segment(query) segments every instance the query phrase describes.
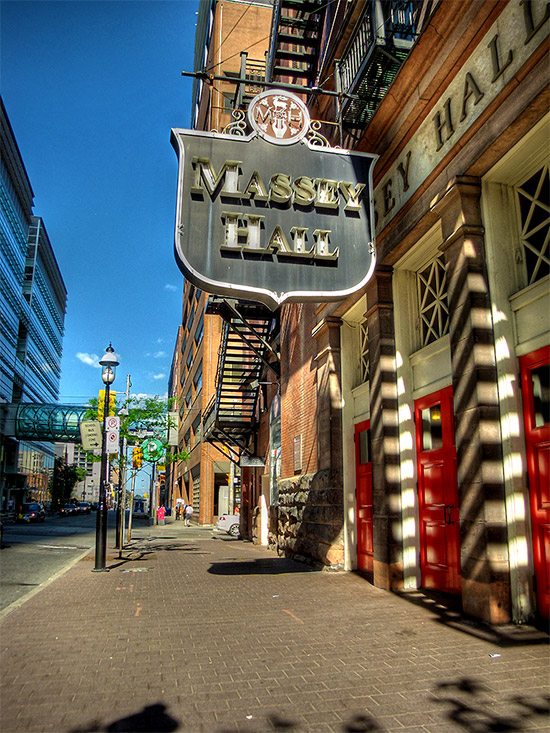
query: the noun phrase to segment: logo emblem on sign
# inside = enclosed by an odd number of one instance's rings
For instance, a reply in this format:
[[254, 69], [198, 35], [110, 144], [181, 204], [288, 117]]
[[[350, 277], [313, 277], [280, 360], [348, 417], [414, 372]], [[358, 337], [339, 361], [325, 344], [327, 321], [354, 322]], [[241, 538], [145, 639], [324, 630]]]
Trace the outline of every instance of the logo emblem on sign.
[[306, 135], [309, 129], [310, 120], [309, 111], [300, 98], [291, 93], [272, 90], [267, 90], [254, 98], [248, 107], [248, 117], [250, 125], [261, 137], [270, 142], [279, 145], [288, 145], [296, 143]]

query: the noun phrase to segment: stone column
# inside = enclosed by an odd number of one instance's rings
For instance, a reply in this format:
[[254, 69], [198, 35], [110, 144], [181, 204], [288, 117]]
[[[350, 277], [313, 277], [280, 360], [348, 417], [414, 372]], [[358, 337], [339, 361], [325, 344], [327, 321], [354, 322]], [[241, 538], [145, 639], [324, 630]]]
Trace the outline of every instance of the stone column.
[[375, 273], [367, 287], [367, 318], [370, 365], [370, 400], [373, 498], [374, 584], [382, 588], [395, 590], [402, 587], [403, 577], [400, 494], [400, 473], [397, 390], [395, 351], [394, 314], [392, 291], [392, 267], [377, 266]]
[[342, 410], [341, 357], [340, 331], [342, 324], [341, 318], [329, 316], [320, 321], [312, 330], [312, 335], [317, 344], [315, 360], [316, 364], [317, 396], [317, 461], [318, 471], [309, 490], [309, 513], [317, 523], [316, 531], [319, 535], [319, 539], [329, 550], [323, 550], [327, 564], [338, 566], [344, 566], [344, 543], [343, 528], [344, 524], [343, 481]]
[[334, 472], [338, 480], [342, 481], [343, 464], [342, 459], [342, 405], [340, 329], [343, 323], [341, 319], [336, 317], [327, 317], [317, 324], [311, 334], [317, 341], [317, 354], [315, 358], [317, 369], [317, 388], [318, 466], [319, 470], [329, 469]]
[[436, 208], [441, 220], [443, 239], [442, 249], [446, 262], [450, 327], [450, 339], [454, 401], [461, 546], [462, 597], [464, 611], [492, 623], [504, 623], [510, 620], [510, 597], [506, 518], [495, 351], [491, 304], [486, 268], [484, 237], [480, 207], [481, 186], [478, 178], [462, 177], [452, 181]]

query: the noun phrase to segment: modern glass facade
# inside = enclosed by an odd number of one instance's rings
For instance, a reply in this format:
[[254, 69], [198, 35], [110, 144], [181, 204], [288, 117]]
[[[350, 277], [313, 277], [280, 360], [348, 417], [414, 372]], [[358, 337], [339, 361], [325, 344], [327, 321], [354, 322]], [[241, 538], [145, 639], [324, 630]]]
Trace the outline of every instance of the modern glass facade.
[[67, 292], [42, 219], [33, 215], [33, 192], [4, 105], [0, 102], [1, 153], [0, 170], [0, 463], [1, 510], [6, 511], [25, 499], [47, 501], [48, 480], [54, 465], [54, 447], [51, 443], [19, 441], [5, 434], [4, 427], [9, 405], [20, 403], [56, 403], [59, 393], [63, 334]]

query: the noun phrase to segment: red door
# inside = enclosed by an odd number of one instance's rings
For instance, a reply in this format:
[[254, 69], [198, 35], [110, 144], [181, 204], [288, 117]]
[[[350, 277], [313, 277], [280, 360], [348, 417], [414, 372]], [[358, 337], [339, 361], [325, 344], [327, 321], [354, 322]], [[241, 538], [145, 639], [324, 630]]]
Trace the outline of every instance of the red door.
[[550, 347], [545, 347], [520, 358], [520, 363], [529, 486], [534, 565], [536, 586], [537, 607], [541, 617], [550, 618]]
[[421, 580], [423, 587], [453, 593], [461, 593], [460, 562], [460, 544], [456, 453], [454, 439], [454, 420], [452, 386], [415, 401], [415, 416], [417, 451], [419, 503]]
[[358, 569], [369, 573], [373, 573], [373, 512], [372, 489], [372, 468], [370, 442], [370, 421], [365, 421], [355, 426], [356, 479], [357, 523], [358, 541], [357, 545], [358, 561]]

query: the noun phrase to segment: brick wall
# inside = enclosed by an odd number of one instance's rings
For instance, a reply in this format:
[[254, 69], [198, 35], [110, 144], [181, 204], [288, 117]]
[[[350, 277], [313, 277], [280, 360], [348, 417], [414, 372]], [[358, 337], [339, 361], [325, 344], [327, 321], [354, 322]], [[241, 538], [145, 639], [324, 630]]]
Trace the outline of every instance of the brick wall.
[[[283, 308], [281, 315], [281, 429], [282, 453], [281, 478], [286, 478], [299, 474], [311, 474], [317, 470], [317, 447], [316, 420], [317, 408], [316, 385], [316, 343], [311, 334], [315, 321], [315, 306], [311, 304], [293, 304]], [[297, 436], [301, 436], [301, 470], [296, 471], [294, 461], [294, 441]]]
[[[318, 341], [311, 335], [316, 323], [315, 304], [295, 304], [283, 308], [281, 315], [281, 406], [282, 472], [279, 484], [279, 506], [270, 509], [270, 537], [276, 541], [278, 552], [312, 564], [341, 568], [344, 562], [343, 521], [343, 494], [341, 482], [337, 480], [339, 473], [330, 466], [325, 470], [319, 470], [318, 445], [318, 413], [319, 409], [317, 363]], [[295, 470], [295, 436], [301, 436], [301, 470]]]

